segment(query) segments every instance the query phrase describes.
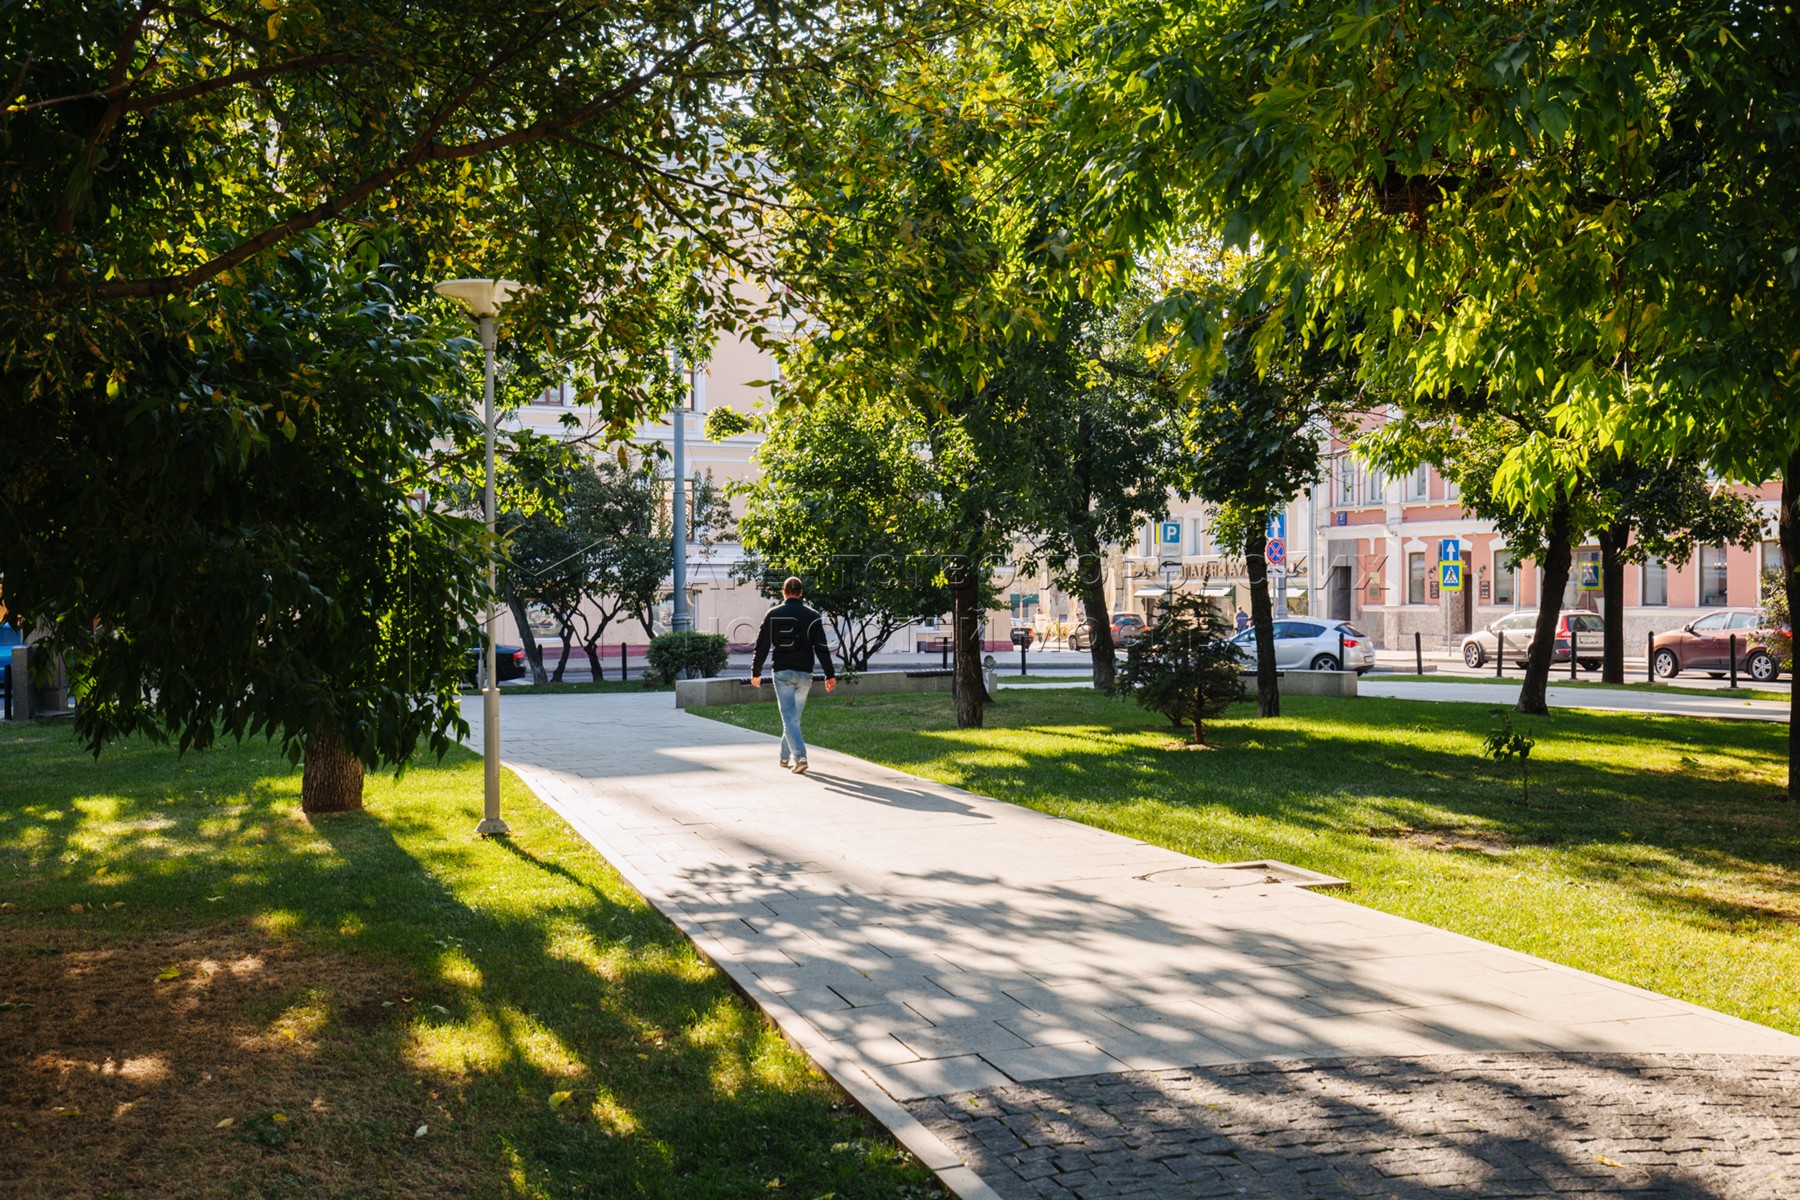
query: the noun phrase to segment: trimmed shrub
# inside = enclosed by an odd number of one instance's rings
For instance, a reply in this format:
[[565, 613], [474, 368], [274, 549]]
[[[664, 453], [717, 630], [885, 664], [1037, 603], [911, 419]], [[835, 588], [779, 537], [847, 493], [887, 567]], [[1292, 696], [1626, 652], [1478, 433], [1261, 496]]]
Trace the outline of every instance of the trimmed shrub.
[[1204, 744], [1204, 720], [1221, 715], [1230, 703], [1242, 697], [1241, 665], [1230, 639], [1234, 627], [1203, 598], [1179, 595], [1163, 608], [1156, 623], [1131, 645], [1114, 687], [1116, 694], [1133, 696], [1141, 706], [1166, 715], [1174, 725], [1191, 727], [1193, 744]]
[[728, 664], [728, 649], [726, 639], [721, 635], [683, 631], [664, 634], [652, 639], [646, 655], [652, 672], [663, 684], [671, 684], [681, 678], [713, 677], [724, 674]]

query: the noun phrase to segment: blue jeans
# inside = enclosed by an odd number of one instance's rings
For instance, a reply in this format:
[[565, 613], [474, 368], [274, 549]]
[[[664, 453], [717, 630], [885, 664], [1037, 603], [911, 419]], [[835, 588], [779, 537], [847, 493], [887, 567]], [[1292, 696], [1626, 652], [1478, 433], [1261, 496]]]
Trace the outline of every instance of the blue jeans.
[[811, 671], [779, 670], [772, 673], [772, 680], [783, 730], [781, 753], [783, 759], [803, 760], [808, 756], [801, 732], [801, 717], [813, 680]]

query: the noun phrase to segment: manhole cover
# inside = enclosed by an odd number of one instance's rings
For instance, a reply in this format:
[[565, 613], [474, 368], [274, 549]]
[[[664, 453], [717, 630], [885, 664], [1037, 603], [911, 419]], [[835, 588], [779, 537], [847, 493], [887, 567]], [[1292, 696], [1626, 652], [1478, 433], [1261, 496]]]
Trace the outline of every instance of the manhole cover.
[[1273, 884], [1284, 884], [1311, 889], [1326, 889], [1348, 887], [1347, 881], [1273, 860], [1258, 860], [1248, 862], [1177, 868], [1152, 873], [1139, 877], [1145, 881], [1182, 887], [1216, 889]]

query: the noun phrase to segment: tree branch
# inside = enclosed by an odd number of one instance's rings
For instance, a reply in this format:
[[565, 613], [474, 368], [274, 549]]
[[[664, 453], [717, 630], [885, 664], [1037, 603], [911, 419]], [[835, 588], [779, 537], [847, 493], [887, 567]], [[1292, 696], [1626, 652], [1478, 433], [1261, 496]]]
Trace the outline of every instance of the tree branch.
[[283, 74], [322, 66], [339, 65], [353, 61], [349, 52], [338, 51], [301, 57], [270, 65], [242, 70], [192, 84], [126, 100], [122, 108], [128, 112], [142, 111], [195, 98], [242, 84], [255, 83]]

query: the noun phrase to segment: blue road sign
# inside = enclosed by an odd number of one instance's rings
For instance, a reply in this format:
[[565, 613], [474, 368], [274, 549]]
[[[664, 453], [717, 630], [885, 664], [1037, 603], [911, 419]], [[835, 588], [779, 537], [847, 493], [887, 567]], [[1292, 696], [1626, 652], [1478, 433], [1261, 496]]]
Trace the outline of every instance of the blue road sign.
[[1270, 539], [1286, 542], [1286, 522], [1285, 513], [1278, 513], [1271, 514], [1268, 520], [1266, 536]]
[[1181, 540], [1181, 523], [1177, 521], [1165, 521], [1160, 523], [1160, 542], [1164, 545], [1179, 545]]
[[1602, 591], [1601, 570], [1601, 565], [1598, 561], [1588, 560], [1580, 562], [1579, 583], [1579, 589], [1583, 591]]
[[1455, 538], [1440, 540], [1439, 562], [1461, 562], [1461, 549], [1460, 540]]
[[1276, 537], [1267, 539], [1264, 558], [1269, 566], [1282, 566], [1285, 561], [1285, 542], [1280, 538]]
[[1440, 578], [1440, 589], [1448, 591], [1456, 591], [1463, 589], [1463, 580], [1462, 565], [1460, 561], [1446, 561], [1439, 564]]

